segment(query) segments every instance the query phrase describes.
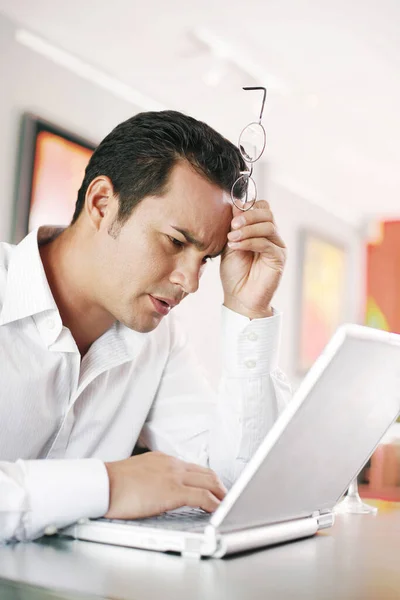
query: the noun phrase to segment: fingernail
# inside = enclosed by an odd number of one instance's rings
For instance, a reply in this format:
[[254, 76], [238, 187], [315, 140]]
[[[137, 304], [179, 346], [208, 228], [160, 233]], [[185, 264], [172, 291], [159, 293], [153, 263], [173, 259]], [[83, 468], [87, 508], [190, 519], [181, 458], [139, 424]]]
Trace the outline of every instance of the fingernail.
[[227, 244], [229, 248], [237, 248], [241, 245], [239, 243], [233, 242], [228, 242]]
[[242, 235], [241, 231], [237, 230], [238, 231], [233, 231], [228, 233], [228, 239], [233, 241], [234, 240], [238, 240], [240, 239]]
[[232, 228], [237, 229], [243, 225], [245, 224], [245, 219], [242, 217], [235, 217], [232, 221]]

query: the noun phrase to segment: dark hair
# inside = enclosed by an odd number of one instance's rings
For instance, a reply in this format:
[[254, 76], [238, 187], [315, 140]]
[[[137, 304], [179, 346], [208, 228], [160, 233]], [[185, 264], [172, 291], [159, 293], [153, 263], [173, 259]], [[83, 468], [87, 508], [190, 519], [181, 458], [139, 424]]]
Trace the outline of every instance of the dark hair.
[[230, 142], [205, 123], [176, 111], [169, 110], [157, 112], [142, 112], [119, 124], [107, 135], [96, 149], [87, 165], [84, 178], [78, 194], [72, 225], [76, 221], [83, 208], [87, 189], [91, 181], [98, 176], [103, 175], [109, 177], [119, 198], [118, 221], [122, 223], [127, 220], [135, 206], [145, 197], [151, 195], [161, 195], [165, 190], [171, 170], [178, 160], [186, 159], [199, 173], [226, 191], [230, 192], [232, 185], [246, 167], [238, 149]]

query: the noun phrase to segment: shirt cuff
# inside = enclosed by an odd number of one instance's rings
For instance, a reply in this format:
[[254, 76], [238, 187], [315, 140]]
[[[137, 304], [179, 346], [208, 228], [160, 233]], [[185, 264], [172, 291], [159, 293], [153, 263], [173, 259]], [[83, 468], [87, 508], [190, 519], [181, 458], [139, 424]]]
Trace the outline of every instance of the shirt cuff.
[[55, 533], [58, 529], [66, 526], [83, 518], [97, 518], [102, 516], [107, 512], [109, 504], [109, 482], [107, 473], [104, 463], [97, 459], [81, 459], [77, 460], [45, 460], [19, 461], [25, 473], [25, 483], [28, 494], [29, 509], [24, 516], [24, 528], [27, 539], [34, 539], [46, 533]]
[[225, 373], [232, 377], [242, 378], [257, 377], [268, 374], [276, 369], [279, 349], [282, 318], [282, 314], [273, 309], [273, 316], [265, 318], [252, 320], [227, 308], [222, 305], [222, 332], [223, 354], [223, 366]]

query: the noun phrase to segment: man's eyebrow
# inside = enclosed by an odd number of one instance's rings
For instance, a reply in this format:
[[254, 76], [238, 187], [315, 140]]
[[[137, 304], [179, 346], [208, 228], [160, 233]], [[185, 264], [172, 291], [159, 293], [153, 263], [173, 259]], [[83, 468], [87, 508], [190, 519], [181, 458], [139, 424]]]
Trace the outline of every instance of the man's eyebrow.
[[[187, 242], [195, 246], [198, 250], [203, 251], [205, 250], [205, 245], [194, 237], [193, 234], [184, 229], [174, 226], [171, 225], [171, 227], [180, 233], [184, 236]], [[220, 252], [210, 255], [211, 258], [215, 258], [221, 255], [224, 249], [223, 248]]]

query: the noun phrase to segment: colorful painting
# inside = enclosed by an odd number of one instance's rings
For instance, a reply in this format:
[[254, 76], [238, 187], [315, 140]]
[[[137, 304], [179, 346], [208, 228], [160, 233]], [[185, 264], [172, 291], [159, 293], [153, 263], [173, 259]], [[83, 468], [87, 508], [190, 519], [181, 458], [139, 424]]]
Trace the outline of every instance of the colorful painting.
[[78, 191], [81, 185], [86, 167], [91, 155], [92, 151], [71, 141], [47, 131], [40, 131], [37, 137], [30, 211], [28, 227], [29, 231], [45, 224], [66, 225], [70, 223], [75, 207]]
[[298, 370], [302, 373], [308, 370], [319, 355], [339, 325], [344, 322], [344, 305], [346, 278], [346, 254], [344, 248], [316, 235], [307, 232], [302, 235], [301, 242], [301, 304], [299, 345], [297, 362]]
[[83, 180], [85, 169], [95, 147], [92, 143], [79, 137], [33, 115], [27, 114], [23, 117], [22, 134], [21, 138], [19, 164], [17, 179], [17, 192], [14, 231], [14, 241], [18, 242], [30, 231], [44, 224], [66, 226], [71, 222], [79, 189]]
[[368, 326], [400, 334], [400, 221], [388, 221], [380, 223], [378, 229], [379, 233], [373, 241], [367, 245], [366, 270], [366, 299], [365, 322]]
[[375, 239], [368, 244], [366, 250], [366, 294], [365, 321], [366, 325], [395, 333], [400, 333], [400, 221], [393, 221], [379, 222], [377, 228], [378, 234]]

